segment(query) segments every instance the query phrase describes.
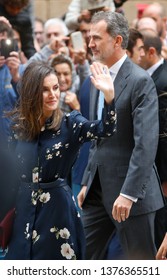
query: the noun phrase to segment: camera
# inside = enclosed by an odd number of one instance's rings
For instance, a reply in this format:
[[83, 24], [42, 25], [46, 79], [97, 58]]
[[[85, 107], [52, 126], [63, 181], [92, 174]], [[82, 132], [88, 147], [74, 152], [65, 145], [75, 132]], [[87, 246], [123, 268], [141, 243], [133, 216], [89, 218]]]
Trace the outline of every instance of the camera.
[[5, 56], [3, 57], [8, 58], [10, 56], [10, 52], [14, 51], [18, 51], [18, 44], [16, 39], [13, 39], [10, 38], [6, 39], [1, 39], [0, 42], [0, 56]]

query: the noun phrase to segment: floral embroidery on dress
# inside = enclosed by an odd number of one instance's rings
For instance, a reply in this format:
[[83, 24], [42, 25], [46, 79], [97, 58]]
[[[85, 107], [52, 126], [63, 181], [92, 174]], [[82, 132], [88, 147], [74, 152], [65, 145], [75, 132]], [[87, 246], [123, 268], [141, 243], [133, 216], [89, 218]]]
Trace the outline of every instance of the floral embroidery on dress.
[[39, 179], [39, 171], [38, 167], [35, 167], [32, 171], [32, 179], [33, 183], [37, 183]]
[[84, 139], [82, 135], [80, 138], [79, 136], [79, 142], [82, 142]]
[[33, 205], [36, 205], [38, 200], [42, 203], [47, 203], [50, 199], [51, 197], [49, 192], [46, 193], [42, 191], [44, 190], [40, 189], [36, 191], [32, 191], [31, 197], [31, 201]]
[[36, 230], [33, 230], [32, 237], [33, 244], [35, 244], [36, 241], [37, 243], [38, 239], [39, 241], [40, 235], [38, 235]]
[[66, 228], [61, 229], [59, 230], [58, 228], [54, 227], [52, 228], [50, 228], [50, 232], [53, 233], [55, 233], [56, 239], [57, 239], [61, 238], [66, 240], [66, 243], [63, 243], [61, 246], [61, 252], [62, 256], [66, 258], [66, 259], [70, 259], [75, 260], [76, 258], [75, 252], [74, 251], [71, 246], [73, 245], [71, 244], [69, 244], [68, 240], [70, 237], [70, 233], [68, 229]]
[[[58, 142], [60, 143], [57, 143], [52, 146], [52, 150], [50, 152], [50, 149], [47, 149], [46, 151], [47, 155], [45, 156], [46, 158], [46, 160], [48, 160], [52, 159], [55, 154], [56, 157], [60, 157], [60, 158], [62, 157], [62, 153], [61, 153], [60, 149], [63, 149], [64, 148], [62, 142]], [[68, 148], [69, 146], [68, 142], [65, 146], [65, 148]]]
[[62, 143], [60, 142], [58, 143], [57, 143], [53, 145], [53, 149], [60, 149], [58, 148], [62, 147]]
[[[41, 235], [38, 235], [36, 230], [33, 230], [32, 234], [32, 238], [33, 244], [39, 240], [40, 236]], [[30, 237], [29, 229], [30, 223], [27, 223], [26, 226], [25, 232], [24, 232], [26, 240], [27, 239], [31, 238]]]
[[58, 156], [60, 155], [60, 151], [57, 151], [55, 155]]
[[54, 176], [56, 179], [59, 178], [59, 174], [57, 174], [59, 173], [55, 174], [55, 176]]
[[27, 239], [31, 238], [30, 237], [29, 229], [30, 223], [27, 223], [26, 226], [25, 232], [24, 232], [26, 240]]
[[62, 256], [66, 258], [67, 259], [74, 259], [72, 260], [76, 259], [76, 255], [75, 255], [74, 251], [68, 243], [65, 243], [61, 245], [61, 252]]
[[48, 160], [53, 158], [53, 155], [52, 154], [48, 154], [47, 156], [46, 154], [46, 159]]
[[47, 203], [50, 199], [50, 193], [49, 192], [45, 193], [43, 192], [39, 197], [40, 202], [45, 203]]
[[38, 200], [42, 192], [42, 189], [37, 190], [39, 191], [32, 191], [31, 197], [31, 201], [33, 205], [36, 205], [37, 204], [37, 200]]
[[87, 138], [92, 138], [93, 136], [93, 132], [92, 134], [89, 130], [87, 133]]
[[78, 126], [79, 127], [81, 128], [83, 125], [83, 123], [81, 121]]

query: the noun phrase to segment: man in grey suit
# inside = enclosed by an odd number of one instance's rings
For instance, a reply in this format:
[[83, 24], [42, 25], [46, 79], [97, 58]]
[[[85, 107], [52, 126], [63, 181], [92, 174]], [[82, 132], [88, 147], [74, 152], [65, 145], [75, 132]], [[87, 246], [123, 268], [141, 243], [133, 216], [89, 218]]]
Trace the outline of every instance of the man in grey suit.
[[[114, 81], [115, 93], [115, 103], [117, 111], [117, 132], [111, 139], [104, 139], [95, 143], [90, 153], [90, 158], [82, 181], [83, 185], [82, 189], [78, 196], [78, 201], [81, 208], [82, 206], [83, 220], [87, 242], [86, 253], [86, 259], [105, 259], [107, 247], [116, 228], [117, 230], [121, 244], [127, 259], [155, 259], [156, 252], [156, 248], [154, 240], [154, 222], [156, 210], [162, 208], [164, 203], [159, 180], [154, 162], [157, 149], [159, 124], [158, 126], [158, 102], [157, 95], [154, 83], [149, 75], [142, 69], [135, 64], [127, 57], [126, 52], [128, 41], [129, 28], [126, 18], [119, 13], [107, 12], [99, 12], [94, 15], [91, 23], [89, 48], [91, 48], [94, 59], [108, 66], [112, 75]], [[89, 91], [90, 95], [90, 118], [95, 117], [99, 101], [96, 96], [96, 90], [92, 84]]]

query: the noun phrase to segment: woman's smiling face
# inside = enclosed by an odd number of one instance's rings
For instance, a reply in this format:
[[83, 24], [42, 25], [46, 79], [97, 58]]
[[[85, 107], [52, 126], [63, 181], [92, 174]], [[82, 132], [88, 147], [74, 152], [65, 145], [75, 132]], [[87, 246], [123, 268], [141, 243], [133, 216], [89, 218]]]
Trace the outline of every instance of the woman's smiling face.
[[46, 76], [44, 80], [43, 89], [43, 116], [47, 118], [51, 116], [52, 116], [53, 112], [54, 111], [58, 108], [60, 93], [58, 81], [58, 79], [55, 74], [51, 74], [47, 76]]

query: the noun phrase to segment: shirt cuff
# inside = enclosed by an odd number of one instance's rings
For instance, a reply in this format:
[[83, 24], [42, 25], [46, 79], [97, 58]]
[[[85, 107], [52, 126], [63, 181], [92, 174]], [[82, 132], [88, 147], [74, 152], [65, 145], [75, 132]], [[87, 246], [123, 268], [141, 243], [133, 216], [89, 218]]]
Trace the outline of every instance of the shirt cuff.
[[128, 195], [127, 195], [120, 193], [120, 195], [131, 200], [132, 201], [136, 203], [138, 200], [139, 199]]

